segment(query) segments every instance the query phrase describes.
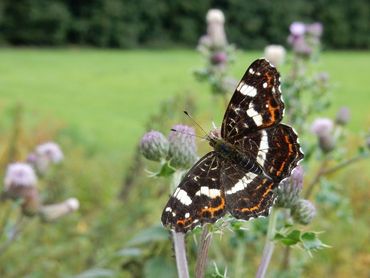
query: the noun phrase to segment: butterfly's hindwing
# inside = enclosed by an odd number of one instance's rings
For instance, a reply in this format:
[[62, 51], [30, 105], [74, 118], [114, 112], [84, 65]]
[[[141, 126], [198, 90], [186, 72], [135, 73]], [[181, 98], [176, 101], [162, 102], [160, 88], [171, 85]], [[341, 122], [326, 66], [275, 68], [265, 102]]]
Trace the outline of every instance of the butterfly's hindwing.
[[225, 214], [225, 203], [224, 194], [220, 187], [220, 175], [221, 167], [220, 160], [217, 154], [212, 151], [199, 160], [197, 164], [193, 166], [185, 176], [169, 200], [163, 211], [161, 220], [164, 226], [170, 227], [178, 232], [185, 232], [192, 229], [196, 226], [207, 222], [212, 223]]
[[301, 151], [297, 135], [291, 127], [280, 123], [278, 126], [270, 129], [263, 130], [266, 139], [266, 143], [260, 145], [259, 154], [260, 163], [266, 174], [271, 177], [274, 181], [279, 182], [290, 175], [293, 169], [298, 165], [299, 161], [303, 159], [303, 152]]
[[244, 131], [239, 135], [239, 139], [234, 142], [235, 147], [241, 152], [252, 159], [254, 159], [261, 167], [265, 174], [273, 180], [278, 182], [289, 176], [292, 171], [303, 157], [303, 154], [300, 148], [297, 135], [291, 127], [283, 124], [278, 124], [277, 126], [267, 129], [263, 129], [251, 134]]
[[239, 83], [234, 93], [227, 109], [225, 113], [221, 129], [221, 136], [226, 140], [231, 143], [237, 140], [241, 131], [252, 133], [258, 130], [270, 127], [279, 123], [283, 116], [284, 108], [284, 104], [281, 98], [280, 85], [280, 76], [276, 69], [270, 63], [263, 59], [259, 59], [252, 63]]
[[274, 191], [273, 191], [277, 184], [267, 177], [263, 175], [247, 171], [234, 164], [227, 162], [223, 162], [223, 169], [221, 175], [221, 182], [225, 192], [226, 208], [235, 218], [246, 220], [260, 216], [267, 216], [275, 198]]

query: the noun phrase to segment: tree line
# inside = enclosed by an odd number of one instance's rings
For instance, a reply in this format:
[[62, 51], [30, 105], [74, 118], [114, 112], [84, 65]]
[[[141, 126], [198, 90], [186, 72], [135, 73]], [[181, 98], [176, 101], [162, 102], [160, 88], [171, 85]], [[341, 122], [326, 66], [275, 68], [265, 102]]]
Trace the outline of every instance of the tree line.
[[349, 2], [342, 0], [281, 0], [277, 1], [261, 0], [248, 1], [244, 0], [209, 0], [195, 1], [173, 0], [52, 0], [0, 0], [0, 45], [25, 45], [48, 46], [79, 45], [87, 46], [124, 48], [143, 47], [152, 48], [156, 47], [195, 46], [200, 36], [206, 32], [205, 16], [208, 9], [213, 8], [219, 8], [224, 11], [226, 19], [226, 30], [229, 40], [239, 47], [247, 49], [254, 49], [263, 47], [267, 44], [276, 43], [285, 45], [290, 25], [293, 21], [314, 22], [321, 22], [324, 26], [323, 42], [325, 47], [340, 49], [368, 49], [370, 45], [370, 5], [368, 0], [354, 0]]

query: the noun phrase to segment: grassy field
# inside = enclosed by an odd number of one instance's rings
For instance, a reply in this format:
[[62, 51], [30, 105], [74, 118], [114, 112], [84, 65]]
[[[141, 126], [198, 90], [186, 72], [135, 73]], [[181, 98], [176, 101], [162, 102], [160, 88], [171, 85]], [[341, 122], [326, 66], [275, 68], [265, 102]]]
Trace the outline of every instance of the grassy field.
[[[78, 49], [48, 50], [20, 49], [0, 49], [0, 109], [2, 110], [18, 102], [22, 104], [29, 116], [28, 121], [50, 117], [63, 122], [69, 129], [78, 133], [100, 149], [114, 153], [129, 154], [135, 143], [144, 131], [143, 125], [149, 114], [157, 110], [157, 105], [169, 96], [190, 91], [200, 96], [201, 106], [209, 104], [209, 94], [206, 85], [197, 83], [192, 76], [192, 70], [202, 66], [203, 61], [198, 53], [189, 50], [147, 51], [126, 51]], [[370, 72], [370, 54], [366, 52], [330, 52], [324, 54], [318, 67], [324, 71], [329, 72], [334, 85], [333, 98], [334, 102], [330, 111], [332, 116], [340, 106], [348, 106], [352, 113], [351, 130], [361, 130], [370, 123], [370, 114], [364, 112], [368, 109], [370, 101], [368, 72]], [[238, 54], [238, 58], [232, 70], [236, 77], [240, 77], [252, 60], [263, 55], [259, 52], [244, 52]]]
[[[203, 66], [203, 61], [199, 54], [190, 50], [174, 50], [158, 51], [138, 50], [132, 51], [77, 49], [0, 49], [0, 149], [2, 153], [9, 143], [9, 110], [19, 102], [23, 106], [25, 127], [32, 131], [34, 126], [44, 129], [47, 137], [54, 126], [61, 127], [73, 145], [64, 144], [66, 160], [55, 181], [63, 190], [57, 201], [74, 195], [82, 202], [80, 211], [48, 226], [34, 220], [19, 240], [13, 244], [7, 253], [0, 258], [0, 277], [64, 277], [80, 273], [92, 267], [107, 267], [122, 273], [122, 259], [113, 257], [129, 240], [143, 229], [159, 223], [159, 215], [167, 199], [168, 185], [164, 179], [149, 179], [142, 170], [128, 199], [123, 202], [117, 198], [123, 174], [135, 146], [145, 130], [145, 124], [151, 114], [158, 111], [158, 105], [171, 96], [190, 93], [197, 96], [197, 106], [202, 111], [218, 110], [214, 112], [217, 123], [223, 115], [221, 109], [210, 109], [212, 102], [208, 85], [197, 83], [192, 74], [193, 70]], [[365, 171], [368, 161], [341, 172], [336, 185], [344, 196], [350, 201], [349, 206], [353, 213], [353, 222], [344, 221], [332, 211], [320, 208], [319, 215], [311, 227], [319, 231], [325, 231], [322, 237], [324, 242], [335, 247], [317, 253], [313, 259], [307, 258], [306, 273], [312, 274], [303, 277], [351, 277], [356, 273], [365, 273], [369, 259], [364, 243], [368, 229], [368, 190], [369, 178]], [[370, 52], [329, 52], [323, 54], [317, 67], [329, 73], [333, 86], [333, 105], [324, 116], [334, 117], [340, 106], [348, 106], [352, 113], [349, 128], [356, 133], [369, 132], [370, 122], [369, 106], [370, 102], [369, 88]], [[232, 70], [235, 77], [240, 77], [251, 62], [261, 56], [262, 52], [239, 52]], [[252, 250], [246, 250], [251, 253], [248, 259], [255, 268], [260, 256]], [[279, 247], [274, 255], [275, 266], [279, 264], [283, 249]], [[201, 124], [208, 129], [212, 120], [199, 115]], [[84, 149], [92, 147], [97, 155], [87, 155]], [[160, 252], [172, 254], [168, 243]], [[173, 266], [173, 259], [169, 254], [167, 262]], [[23, 259], [18, 255], [28, 253], [27, 259]], [[360, 142], [356, 141], [353, 147], [349, 146], [352, 151]], [[283, 77], [287, 70], [282, 67], [281, 72]], [[305, 175], [309, 181], [313, 177]], [[312, 174], [314, 169], [307, 169]], [[293, 250], [298, 254], [301, 250]]]

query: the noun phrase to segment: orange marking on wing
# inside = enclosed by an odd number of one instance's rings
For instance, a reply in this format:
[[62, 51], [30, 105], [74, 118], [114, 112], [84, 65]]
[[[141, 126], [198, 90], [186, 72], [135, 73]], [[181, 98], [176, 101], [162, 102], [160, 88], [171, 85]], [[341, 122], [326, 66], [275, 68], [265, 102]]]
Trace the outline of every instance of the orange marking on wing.
[[[219, 211], [223, 209], [224, 209], [225, 205], [225, 200], [221, 196], [221, 204], [216, 207], [214, 207], [202, 208], [201, 213], [202, 215], [205, 212], [209, 212], [212, 216], [213, 218], [215, 213], [215, 212]], [[219, 198], [220, 198], [220, 197], [216, 197]]]
[[180, 219], [176, 221], [177, 226], [178, 225], [181, 225], [186, 226], [187, 224], [192, 222], [192, 218], [191, 217], [184, 219]]
[[263, 196], [264, 197], [260, 200], [258, 204], [250, 208], [242, 208], [241, 211], [244, 212], [249, 212], [254, 211], [260, 208], [261, 205], [263, 200], [264, 200], [263, 198], [267, 196], [266, 195], [272, 190], [273, 183], [270, 183], [270, 184], [265, 192], [264, 192]]

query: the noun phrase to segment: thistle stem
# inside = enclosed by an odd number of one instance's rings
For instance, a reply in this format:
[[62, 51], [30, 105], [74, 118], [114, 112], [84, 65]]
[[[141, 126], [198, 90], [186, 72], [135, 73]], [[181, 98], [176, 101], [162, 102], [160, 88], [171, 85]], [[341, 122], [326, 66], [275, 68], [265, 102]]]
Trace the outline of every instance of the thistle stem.
[[185, 233], [181, 233], [173, 231], [170, 232], [172, 232], [174, 248], [176, 260], [177, 269], [179, 278], [189, 278], [188, 264], [187, 261], [185, 243]]
[[327, 162], [324, 161], [318, 172], [315, 177], [309, 185], [304, 197], [308, 199], [312, 193], [315, 185], [319, 182], [322, 177], [333, 173], [344, 168], [349, 165], [359, 161], [369, 156], [366, 154], [360, 154], [342, 162], [333, 167], [328, 169], [326, 168]]
[[212, 233], [209, 232], [209, 224], [207, 224], [203, 226], [203, 230], [199, 246], [197, 260], [196, 264], [195, 277], [198, 278], [203, 278], [204, 276], [207, 262], [209, 246], [212, 239]]
[[269, 221], [267, 235], [262, 257], [256, 276], [256, 278], [261, 278], [265, 277], [266, 272], [272, 256], [273, 251], [275, 246], [274, 239], [277, 220], [277, 216], [278, 214], [276, 209], [272, 207], [270, 216]]

